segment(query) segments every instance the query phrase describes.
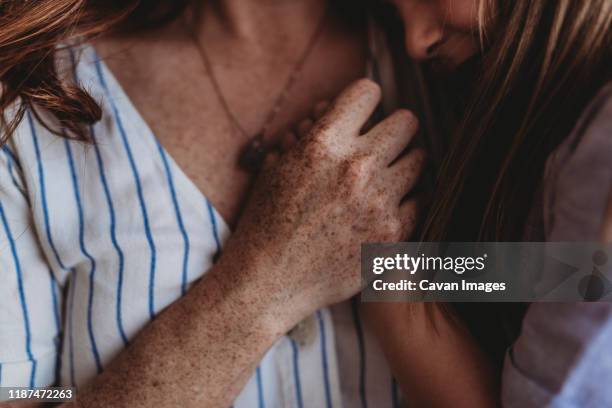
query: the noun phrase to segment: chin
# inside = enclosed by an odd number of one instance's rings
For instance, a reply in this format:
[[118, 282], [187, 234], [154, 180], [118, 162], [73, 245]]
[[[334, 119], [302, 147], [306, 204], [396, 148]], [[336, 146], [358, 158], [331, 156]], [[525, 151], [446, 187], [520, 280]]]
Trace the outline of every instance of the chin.
[[451, 75], [457, 70], [460, 65], [454, 62], [450, 59], [441, 57], [436, 57], [426, 62], [427, 69], [436, 76], [446, 76]]
[[427, 71], [435, 76], [440, 76], [448, 74], [453, 71], [453, 67], [449, 63], [451, 62], [438, 57], [437, 57], [427, 60], [423, 61], [423, 65], [426, 67]]

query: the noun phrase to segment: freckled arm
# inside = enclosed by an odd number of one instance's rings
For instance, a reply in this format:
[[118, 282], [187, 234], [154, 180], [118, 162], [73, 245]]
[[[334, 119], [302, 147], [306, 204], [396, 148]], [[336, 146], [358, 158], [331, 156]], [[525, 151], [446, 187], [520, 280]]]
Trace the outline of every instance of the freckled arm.
[[[256, 262], [235, 262], [221, 257], [220, 261], [181, 299], [170, 306], [140, 332], [131, 345], [125, 350], [90, 384], [78, 392], [78, 406], [97, 407], [152, 407], [176, 406], [187, 407], [228, 407], [243, 387], [266, 351], [289, 327], [289, 320], [277, 314], [289, 309], [278, 303], [279, 299], [266, 295], [265, 291], [267, 283], [263, 274], [253, 273], [255, 269], [266, 269]], [[236, 272], [237, 267], [244, 268]]]

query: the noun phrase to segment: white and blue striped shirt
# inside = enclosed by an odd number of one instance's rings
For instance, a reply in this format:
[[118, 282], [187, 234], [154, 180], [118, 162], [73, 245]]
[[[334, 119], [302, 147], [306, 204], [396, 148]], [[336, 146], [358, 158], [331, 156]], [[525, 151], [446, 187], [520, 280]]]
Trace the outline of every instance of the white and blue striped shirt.
[[[102, 61], [98, 60], [92, 47], [84, 47], [78, 63], [74, 62], [74, 75], [103, 107], [103, 119], [90, 128], [96, 144], [86, 145], [57, 137], [44, 128], [29, 110], [10, 141], [0, 152], [0, 386], [82, 385], [97, 375], [155, 315], [178, 298], [212, 265], [213, 259], [230, 233], [227, 225], [204, 196], [165, 151]], [[399, 407], [397, 389], [380, 351], [361, 323], [356, 302], [347, 302], [327, 310], [318, 311], [304, 326], [308, 335], [284, 336], [269, 350], [235, 402], [234, 407]]]

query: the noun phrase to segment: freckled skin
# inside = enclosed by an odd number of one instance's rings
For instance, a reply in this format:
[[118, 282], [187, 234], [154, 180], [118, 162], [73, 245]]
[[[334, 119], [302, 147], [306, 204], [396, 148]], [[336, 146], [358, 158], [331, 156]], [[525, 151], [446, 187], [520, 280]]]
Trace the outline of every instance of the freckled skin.
[[392, 116], [361, 137], [358, 133], [379, 101], [380, 89], [370, 81], [359, 80], [343, 92], [321, 120], [315, 124], [309, 133], [279, 159], [269, 157], [234, 233], [228, 241], [218, 262], [186, 295], [164, 311], [138, 334], [132, 343], [90, 384], [79, 391], [77, 406], [91, 407], [228, 407], [235, 398], [268, 348], [298, 322], [321, 307], [346, 299], [358, 292], [360, 285], [359, 263], [360, 243], [370, 241], [396, 241], [412, 231], [417, 207], [415, 199], [399, 205], [400, 200], [411, 186], [397, 166], [415, 170], [410, 180], [418, 178], [424, 155], [421, 150], [414, 150], [389, 167], [389, 163], [408, 145], [416, 129], [416, 123], [410, 113], [402, 112]]
[[[198, 1], [202, 7], [202, 21], [197, 24], [201, 42], [206, 45], [214, 77], [206, 70], [196, 47], [186, 31], [182, 19], [151, 30], [103, 36], [94, 43], [97, 52], [102, 57], [161, 144], [195, 185], [204, 193], [224, 219], [233, 229], [239, 217], [254, 177], [237, 166], [241, 152], [252, 136], [260, 132], [266, 119], [319, 18], [319, 8], [325, 7], [326, 0], [270, 1], [275, 7], [260, 7], [257, 0], [222, 0], [218, 1]], [[276, 144], [282, 134], [295, 128], [296, 122], [306, 116], [317, 101], [335, 97], [351, 82], [363, 76], [367, 57], [360, 28], [347, 26], [345, 17], [333, 13], [299, 76], [267, 130], [267, 143]], [[249, 23], [259, 28], [251, 35], [236, 36], [226, 25], [227, 16], [221, 9], [226, 2], [233, 4], [247, 14]], [[222, 106], [213, 86], [213, 78], [217, 81], [228, 106], [245, 133], [241, 132], [229, 118]], [[278, 17], [280, 27], [269, 23], [270, 13], [278, 9], [291, 14], [292, 18]], [[304, 10], [305, 15], [298, 17], [294, 9]], [[293, 28], [285, 28], [294, 17]]]
[[[416, 202], [410, 201], [400, 207], [400, 200], [414, 183], [423, 164], [424, 152], [416, 149], [392, 166], [387, 166], [405, 147], [416, 130], [416, 123], [411, 114], [403, 112], [393, 115], [365, 135], [359, 137], [358, 132], [378, 101], [379, 89], [368, 81], [359, 81], [341, 96], [332, 108], [294, 148], [284, 154], [280, 161], [270, 164], [265, 168], [236, 232], [238, 242], [243, 250], [255, 251], [263, 247], [278, 266], [279, 276], [272, 279], [279, 284], [274, 291], [280, 293], [295, 288], [296, 292], [287, 293], [293, 301], [290, 307], [298, 316], [305, 316], [317, 307], [345, 299], [359, 290], [359, 255], [361, 242], [396, 241], [410, 232], [414, 225]], [[282, 213], [282, 217], [250, 217], [250, 214], [270, 214], [275, 212]], [[411, 168], [414, 174], [407, 174]]]

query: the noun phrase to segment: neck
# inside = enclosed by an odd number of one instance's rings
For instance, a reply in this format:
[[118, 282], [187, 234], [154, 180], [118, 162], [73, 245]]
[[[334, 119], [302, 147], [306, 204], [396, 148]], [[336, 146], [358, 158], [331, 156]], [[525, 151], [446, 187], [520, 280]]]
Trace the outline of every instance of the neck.
[[327, 7], [328, 0], [207, 0], [202, 3], [198, 20], [205, 25], [210, 24], [220, 26], [227, 33], [237, 37], [250, 40], [254, 42], [263, 41], [272, 36], [278, 38], [284, 36], [290, 36], [294, 33], [304, 33], [308, 34], [324, 14]]

